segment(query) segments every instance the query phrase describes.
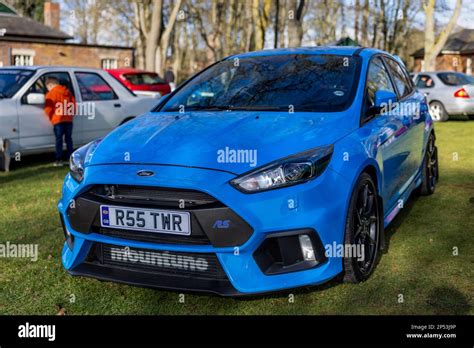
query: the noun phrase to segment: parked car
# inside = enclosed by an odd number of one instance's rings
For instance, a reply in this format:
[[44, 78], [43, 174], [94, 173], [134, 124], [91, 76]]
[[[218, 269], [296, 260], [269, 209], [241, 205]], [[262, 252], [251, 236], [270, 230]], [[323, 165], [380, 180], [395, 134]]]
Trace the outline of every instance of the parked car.
[[435, 72], [423, 72], [412, 74], [413, 79], [418, 90], [426, 95], [430, 108], [430, 112], [433, 120], [442, 122], [448, 120], [450, 115], [465, 115], [474, 120], [474, 81], [472, 77], [462, 73], [451, 71], [439, 71]]
[[114, 128], [135, 117], [150, 110], [158, 102], [154, 99], [137, 97], [103, 70], [67, 67], [37, 66], [35, 67], [8, 67], [0, 68], [0, 157], [4, 158], [0, 163], [3, 169], [7, 169], [5, 157], [12, 156], [16, 153], [28, 154], [54, 151], [55, 139], [53, 129], [43, 110], [46, 90], [45, 81], [48, 77], [55, 77], [75, 95], [76, 100], [86, 112], [92, 113], [74, 117], [73, 139], [75, 145], [81, 146], [96, 138], [104, 136]]
[[135, 69], [125, 68], [123, 69], [109, 69], [105, 71], [109, 72], [114, 77], [128, 88], [138, 95], [148, 96], [158, 98], [168, 94], [172, 91], [170, 85], [163, 80], [157, 73]]
[[[416, 91], [404, 67], [388, 53], [374, 49], [345, 47], [333, 48], [316, 47], [251, 52], [224, 59], [187, 81], [148, 114], [129, 122], [100, 140], [94, 141], [77, 150], [71, 157], [70, 173], [66, 176], [58, 207], [64, 230], [63, 265], [70, 274], [160, 288], [215, 292], [224, 295], [254, 294], [322, 283], [342, 273], [344, 281], [357, 283], [366, 280], [373, 271], [384, 244], [384, 228], [391, 223], [413, 190], [428, 196], [434, 192], [438, 175], [437, 151], [433, 126], [424, 95]], [[354, 252], [339, 253], [348, 245]], [[134, 162], [127, 161], [123, 153], [128, 153]]]

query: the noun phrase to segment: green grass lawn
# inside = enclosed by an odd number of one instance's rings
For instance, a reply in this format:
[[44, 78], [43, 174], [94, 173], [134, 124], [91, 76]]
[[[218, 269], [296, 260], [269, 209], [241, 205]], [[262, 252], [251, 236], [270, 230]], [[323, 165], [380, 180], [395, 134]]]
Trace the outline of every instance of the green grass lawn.
[[[49, 162], [26, 159], [8, 174], [0, 173], [0, 243], [34, 243], [39, 245], [39, 258], [35, 263], [28, 259], [0, 258], [0, 314], [57, 314], [60, 310], [70, 314], [469, 314], [473, 315], [474, 279], [474, 123], [460, 119], [436, 125], [440, 162], [440, 180], [435, 194], [429, 197], [413, 197], [386, 232], [388, 247], [372, 277], [366, 282], [358, 285], [344, 284], [334, 281], [320, 286], [290, 291], [276, 295], [245, 299], [232, 299], [213, 296], [186, 294], [182, 304], [177, 292], [159, 291], [70, 276], [63, 270], [60, 260], [63, 237], [56, 208], [66, 168], [53, 168]], [[458, 247], [459, 255], [453, 256], [453, 247]], [[287, 300], [290, 293], [294, 294], [294, 303]], [[399, 302], [402, 294], [403, 302]]]

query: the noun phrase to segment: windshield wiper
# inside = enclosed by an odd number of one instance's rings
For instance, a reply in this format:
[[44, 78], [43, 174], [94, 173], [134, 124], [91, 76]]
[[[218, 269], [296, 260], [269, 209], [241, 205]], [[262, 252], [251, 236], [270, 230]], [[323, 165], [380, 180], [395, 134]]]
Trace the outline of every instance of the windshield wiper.
[[234, 111], [287, 111], [289, 110], [289, 106], [272, 106], [264, 105], [262, 106], [230, 106], [229, 105], [228, 110]]

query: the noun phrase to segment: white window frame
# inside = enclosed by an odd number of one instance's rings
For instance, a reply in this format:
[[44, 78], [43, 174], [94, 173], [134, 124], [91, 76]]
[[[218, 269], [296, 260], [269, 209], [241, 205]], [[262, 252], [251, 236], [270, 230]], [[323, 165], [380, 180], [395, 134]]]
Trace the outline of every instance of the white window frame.
[[11, 55], [12, 61], [12, 65], [17, 66], [33, 66], [34, 64], [35, 51], [30, 49], [12, 49]]
[[34, 56], [28, 55], [13, 55], [13, 65], [16, 66], [33, 66], [34, 64]]
[[102, 69], [117, 69], [118, 67], [118, 59], [114, 58], [102, 58], [101, 61], [101, 65]]

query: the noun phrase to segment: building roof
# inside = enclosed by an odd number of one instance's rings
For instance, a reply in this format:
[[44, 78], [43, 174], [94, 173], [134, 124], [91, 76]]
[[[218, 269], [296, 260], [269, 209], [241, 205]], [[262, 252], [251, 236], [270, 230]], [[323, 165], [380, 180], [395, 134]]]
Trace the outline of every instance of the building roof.
[[4, 12], [0, 12], [0, 29], [5, 29], [4, 38], [11, 37], [26, 38], [45, 39], [59, 41], [63, 41], [74, 38], [62, 32], [26, 17], [24, 17], [14, 14]]
[[[442, 50], [441, 49], [441, 54], [445, 54], [454, 52], [464, 54], [470, 53], [474, 53], [474, 29], [468, 29], [464, 28], [451, 34], [445, 44]], [[422, 48], [411, 54], [415, 58], [422, 58], [424, 55], [424, 48]]]

